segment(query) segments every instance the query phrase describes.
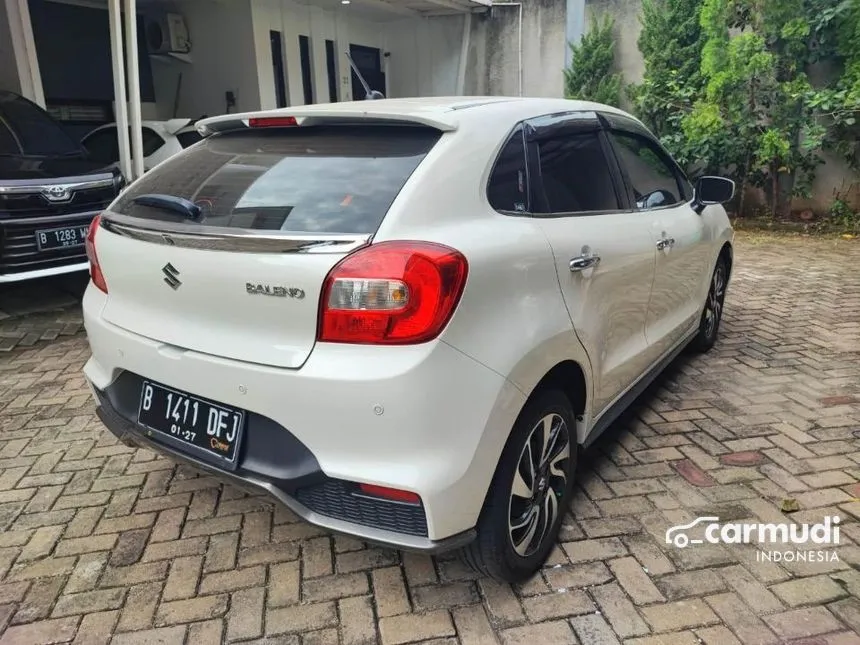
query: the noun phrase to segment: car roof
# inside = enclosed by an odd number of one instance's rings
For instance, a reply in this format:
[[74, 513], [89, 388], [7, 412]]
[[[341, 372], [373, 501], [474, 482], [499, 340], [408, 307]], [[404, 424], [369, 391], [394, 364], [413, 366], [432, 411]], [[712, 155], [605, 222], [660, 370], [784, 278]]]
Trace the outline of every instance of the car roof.
[[196, 126], [213, 131], [218, 131], [238, 122], [257, 117], [293, 116], [300, 120], [306, 119], [311, 122], [322, 121], [329, 119], [348, 119], [365, 118], [370, 120], [403, 121], [424, 124], [446, 131], [454, 130], [480, 122], [489, 116], [510, 122], [514, 122], [546, 114], [579, 111], [599, 111], [615, 113], [639, 121], [624, 111], [607, 105], [585, 101], [555, 98], [489, 96], [424, 97], [368, 100], [319, 104], [221, 115], [200, 120]]

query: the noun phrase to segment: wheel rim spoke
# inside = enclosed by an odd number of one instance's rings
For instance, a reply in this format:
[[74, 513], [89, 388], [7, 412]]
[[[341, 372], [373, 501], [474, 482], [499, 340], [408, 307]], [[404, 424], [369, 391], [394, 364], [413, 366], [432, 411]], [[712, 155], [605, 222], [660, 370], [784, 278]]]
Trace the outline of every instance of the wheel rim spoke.
[[719, 323], [722, 311], [725, 288], [725, 284], [724, 273], [721, 266], [718, 266], [713, 275], [705, 309], [705, 330], [708, 338], [716, 333], [716, 329]]
[[530, 499], [533, 494], [533, 486], [534, 480], [532, 479], [531, 485], [527, 483], [523, 477], [519, 465], [515, 474], [512, 494], [519, 498]]
[[546, 415], [535, 424], [523, 447], [513, 478], [509, 507], [509, 533], [514, 552], [523, 557], [528, 557], [539, 549], [545, 541], [559, 514], [559, 500], [566, 489], [568, 478], [567, 467], [571, 452], [569, 432], [565, 420], [558, 414], [552, 413]]
[[533, 455], [533, 451], [530, 439], [526, 445], [527, 454], [524, 456], [526, 465], [528, 468], [527, 474], [531, 483], [529, 488], [533, 491], [537, 477], [537, 473], [535, 461]]
[[551, 449], [554, 437], [552, 432], [555, 418], [557, 418], [553, 415], [547, 415], [542, 421], [540, 425], [542, 434], [542, 444], [540, 458], [538, 463], [538, 467], [544, 464], [548, 458], [550, 449]]
[[564, 468], [561, 467], [562, 462], [568, 459], [570, 455], [570, 446], [569, 441], [565, 441], [563, 445], [550, 460], [549, 464], [550, 468], [550, 472], [553, 476], [562, 478], [566, 483], [567, 476]]
[[538, 545], [544, 540], [550, 529], [555, 521], [558, 510], [558, 501], [554, 492], [551, 488], [545, 497], [541, 510], [542, 522], [542, 529]]
[[526, 522], [519, 528], [526, 527], [524, 535], [518, 540], [514, 542], [514, 548], [517, 553], [522, 556], [526, 555], [535, 535], [538, 526], [539, 518], [539, 513], [537, 507], [532, 507], [528, 514]]

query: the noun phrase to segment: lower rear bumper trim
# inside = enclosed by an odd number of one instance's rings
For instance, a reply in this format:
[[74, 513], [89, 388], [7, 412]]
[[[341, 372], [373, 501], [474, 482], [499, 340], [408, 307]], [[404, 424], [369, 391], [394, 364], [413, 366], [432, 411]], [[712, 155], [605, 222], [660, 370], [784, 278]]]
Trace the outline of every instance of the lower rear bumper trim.
[[280, 502], [305, 521], [336, 533], [344, 534], [375, 545], [407, 551], [429, 554], [436, 554], [464, 547], [476, 538], [476, 530], [472, 529], [438, 540], [403, 534], [353, 523], [325, 516], [308, 509], [294, 498], [270, 483], [246, 474], [237, 474], [222, 470], [188, 455], [173, 450], [166, 446], [148, 439], [130, 423], [103, 404], [95, 410], [100, 420], [118, 439], [127, 445], [146, 448], [158, 452], [175, 461], [183, 462], [224, 482], [253, 494], [265, 493]]

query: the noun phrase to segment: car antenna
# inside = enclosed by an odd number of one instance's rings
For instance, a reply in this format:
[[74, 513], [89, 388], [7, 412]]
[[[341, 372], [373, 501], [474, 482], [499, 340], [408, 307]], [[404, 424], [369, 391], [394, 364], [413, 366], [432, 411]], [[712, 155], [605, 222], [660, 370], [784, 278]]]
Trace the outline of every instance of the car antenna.
[[385, 97], [383, 93], [376, 90], [372, 90], [355, 64], [349, 52], [344, 52], [352, 69], [361, 83], [366, 93], [365, 100], [373, 100], [384, 99]]

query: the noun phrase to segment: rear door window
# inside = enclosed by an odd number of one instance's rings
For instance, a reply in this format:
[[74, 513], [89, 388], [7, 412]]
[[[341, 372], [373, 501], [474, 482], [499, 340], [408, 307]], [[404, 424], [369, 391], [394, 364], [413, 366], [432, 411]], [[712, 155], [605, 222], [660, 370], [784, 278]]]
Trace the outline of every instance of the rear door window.
[[429, 128], [405, 126], [318, 126], [306, 128], [259, 130], [243, 130], [210, 137], [163, 162], [127, 189], [114, 205], [115, 212], [139, 218], [179, 223], [188, 221], [176, 213], [135, 203], [134, 198], [143, 194], [162, 194], [180, 197], [198, 204], [203, 211], [198, 224], [241, 229], [280, 230], [293, 232], [363, 234], [374, 232], [404, 184], [440, 137], [441, 132]]
[[574, 134], [565, 134], [540, 141], [539, 148], [541, 178], [550, 213], [572, 213], [614, 211], [620, 208], [610, 169], [597, 132], [586, 132]]

